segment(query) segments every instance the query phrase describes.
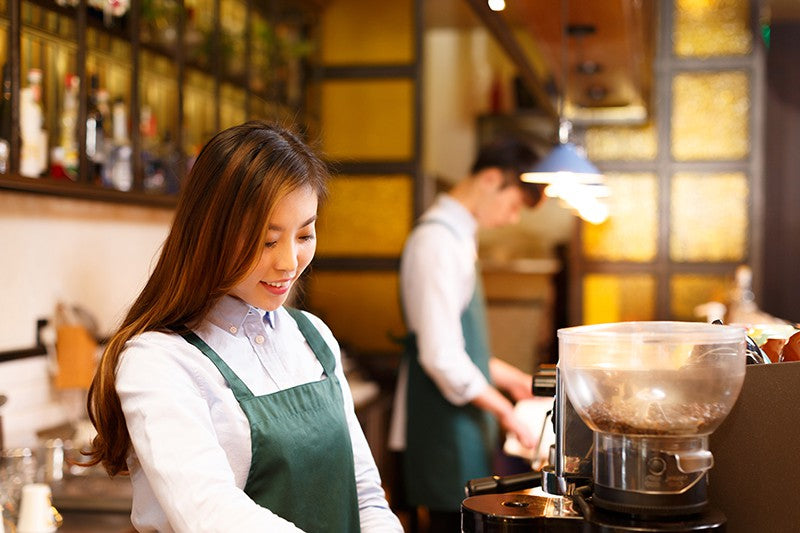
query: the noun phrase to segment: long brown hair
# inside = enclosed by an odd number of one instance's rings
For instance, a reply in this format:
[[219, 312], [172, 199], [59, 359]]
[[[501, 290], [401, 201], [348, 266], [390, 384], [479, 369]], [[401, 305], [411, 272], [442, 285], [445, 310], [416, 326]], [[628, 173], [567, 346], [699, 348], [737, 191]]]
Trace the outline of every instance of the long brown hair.
[[182, 187], [172, 226], [154, 270], [120, 326], [108, 343], [89, 390], [87, 405], [90, 419], [98, 432], [87, 455], [86, 465], [102, 464], [110, 475], [128, 472], [126, 461], [131, 442], [115, 385], [116, 368], [127, 340], [145, 331], [182, 332], [198, 324], [214, 304], [254, 267], [263, 249], [269, 216], [279, 200], [292, 191], [309, 185], [321, 199], [325, 196], [328, 173], [325, 164], [294, 134], [281, 126], [254, 121], [224, 130], [216, 135], [203, 147]]

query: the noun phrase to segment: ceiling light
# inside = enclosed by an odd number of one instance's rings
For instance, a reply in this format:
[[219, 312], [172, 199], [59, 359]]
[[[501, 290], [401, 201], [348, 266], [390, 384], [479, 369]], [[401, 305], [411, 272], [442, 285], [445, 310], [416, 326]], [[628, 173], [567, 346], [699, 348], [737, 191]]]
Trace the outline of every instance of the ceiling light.
[[569, 121], [562, 120], [559, 129], [559, 142], [547, 156], [535, 165], [531, 171], [525, 173], [520, 177], [523, 181], [534, 183], [544, 183], [551, 184], [561, 180], [584, 184], [602, 185], [604, 181], [603, 174], [585, 156], [582, 150], [568, 140], [571, 125]]
[[502, 11], [506, 8], [505, 0], [488, 0], [488, 4], [489, 8], [493, 11]]
[[557, 197], [569, 204], [583, 219], [596, 224], [605, 220], [608, 216], [608, 209], [600, 199], [609, 195], [603, 175], [569, 139], [572, 124], [564, 118], [564, 106], [568, 82], [567, 34], [582, 35], [593, 32], [594, 28], [566, 24], [568, 16], [567, 0], [562, 0], [562, 26], [561, 47], [562, 89], [559, 95], [559, 142], [547, 156], [543, 159], [529, 172], [522, 174], [521, 178], [524, 182], [549, 184], [545, 192], [548, 196]]

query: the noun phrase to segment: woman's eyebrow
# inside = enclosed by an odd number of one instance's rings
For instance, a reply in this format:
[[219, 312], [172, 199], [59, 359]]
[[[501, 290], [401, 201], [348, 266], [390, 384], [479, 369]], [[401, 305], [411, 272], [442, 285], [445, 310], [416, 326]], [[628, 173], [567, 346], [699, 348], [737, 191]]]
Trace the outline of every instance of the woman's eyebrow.
[[[304, 227], [309, 225], [315, 221], [318, 218], [317, 215], [314, 215], [300, 225], [300, 227]], [[268, 227], [269, 230], [274, 231], [283, 231], [284, 227], [271, 224]]]

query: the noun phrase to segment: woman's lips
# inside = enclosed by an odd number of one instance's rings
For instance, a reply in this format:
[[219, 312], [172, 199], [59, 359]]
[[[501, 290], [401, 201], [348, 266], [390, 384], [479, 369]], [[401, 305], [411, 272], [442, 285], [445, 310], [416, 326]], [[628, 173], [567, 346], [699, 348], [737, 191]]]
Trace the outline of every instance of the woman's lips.
[[276, 295], [282, 295], [286, 293], [290, 289], [291, 285], [291, 280], [284, 280], [276, 282], [260, 282], [263, 287], [269, 292]]

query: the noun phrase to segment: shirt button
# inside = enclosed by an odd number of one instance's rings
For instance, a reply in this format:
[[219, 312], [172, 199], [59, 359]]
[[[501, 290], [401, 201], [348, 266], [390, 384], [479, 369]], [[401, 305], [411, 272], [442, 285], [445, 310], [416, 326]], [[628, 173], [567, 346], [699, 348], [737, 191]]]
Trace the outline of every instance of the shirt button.
[[238, 329], [236, 326], [230, 326], [229, 329], [230, 333], [235, 334], [237, 333]]
[[262, 345], [265, 339], [264, 336], [260, 335], [257, 335], [255, 338], [255, 342], [260, 345], [261, 343]]

